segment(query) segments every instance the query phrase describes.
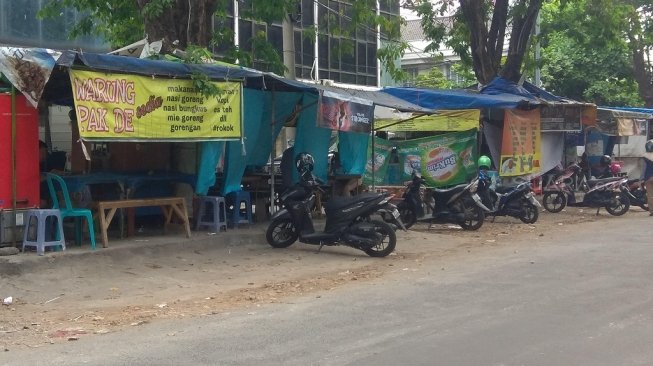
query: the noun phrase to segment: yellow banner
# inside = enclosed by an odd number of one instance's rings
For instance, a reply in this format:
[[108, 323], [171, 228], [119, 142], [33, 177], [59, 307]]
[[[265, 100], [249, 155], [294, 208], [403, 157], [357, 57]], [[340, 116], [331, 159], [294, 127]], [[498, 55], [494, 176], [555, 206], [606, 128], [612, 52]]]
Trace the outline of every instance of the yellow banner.
[[501, 160], [499, 166], [499, 172], [500, 176], [518, 176], [536, 173], [540, 171], [541, 163], [541, 142], [540, 119], [540, 113], [539, 109], [534, 109], [529, 111], [505, 109], [501, 153]]
[[109, 141], [119, 140], [136, 141], [183, 141], [194, 140], [199, 141], [237, 139], [241, 138], [241, 110], [242, 84], [238, 82], [212, 82], [220, 91], [219, 95], [210, 97], [203, 96], [192, 84], [192, 80], [172, 79], [155, 79], [151, 77], [126, 74], [117, 74], [75, 70], [71, 70], [70, 75], [80, 135], [84, 140]]
[[392, 119], [375, 119], [375, 129], [379, 130], [395, 132], [426, 131], [464, 131], [479, 128], [480, 109], [472, 109], [470, 110], [442, 110], [437, 112], [437, 114], [421, 116], [416, 118], [400, 122]]

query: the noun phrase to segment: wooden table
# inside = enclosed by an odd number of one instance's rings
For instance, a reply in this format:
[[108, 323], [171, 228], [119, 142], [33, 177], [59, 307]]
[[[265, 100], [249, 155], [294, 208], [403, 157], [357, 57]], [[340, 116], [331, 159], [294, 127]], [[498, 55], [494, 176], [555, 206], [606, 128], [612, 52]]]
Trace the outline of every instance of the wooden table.
[[105, 201], [98, 202], [98, 214], [103, 243], [103, 247], [108, 247], [108, 239], [107, 230], [117, 210], [123, 208], [128, 208], [160, 206], [165, 216], [164, 231], [171, 220], [174, 213], [180, 219], [185, 227], [186, 235], [189, 239], [191, 235], [190, 227], [185, 200], [183, 197], [164, 197], [160, 198], [130, 199], [121, 200]]

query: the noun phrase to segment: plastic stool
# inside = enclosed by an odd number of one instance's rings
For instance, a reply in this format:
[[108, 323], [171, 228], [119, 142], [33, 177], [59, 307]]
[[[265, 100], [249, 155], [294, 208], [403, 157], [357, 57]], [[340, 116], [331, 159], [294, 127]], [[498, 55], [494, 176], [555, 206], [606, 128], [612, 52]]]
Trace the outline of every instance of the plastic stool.
[[201, 196], [199, 199], [199, 212], [196, 224], [196, 230], [199, 230], [202, 226], [210, 226], [215, 232], [219, 232], [222, 228], [227, 229], [227, 219], [226, 202], [224, 197], [212, 196]]
[[226, 196], [228, 219], [228, 223], [230, 227], [236, 227], [241, 224], [252, 224], [252, 207], [250, 193], [246, 191], [241, 191], [229, 192]]
[[[38, 255], [44, 255], [45, 247], [52, 246], [61, 246], [62, 250], [65, 250], [65, 243], [61, 213], [59, 209], [32, 209], [27, 211], [25, 218], [24, 235], [22, 250], [24, 252], [26, 246], [32, 246], [36, 247]], [[54, 218], [56, 221], [56, 231], [52, 232], [46, 229], [48, 218]], [[35, 240], [30, 240], [30, 228], [32, 225], [32, 219], [36, 219], [36, 236]], [[55, 238], [49, 241], [45, 234], [49, 234], [54, 237]]]

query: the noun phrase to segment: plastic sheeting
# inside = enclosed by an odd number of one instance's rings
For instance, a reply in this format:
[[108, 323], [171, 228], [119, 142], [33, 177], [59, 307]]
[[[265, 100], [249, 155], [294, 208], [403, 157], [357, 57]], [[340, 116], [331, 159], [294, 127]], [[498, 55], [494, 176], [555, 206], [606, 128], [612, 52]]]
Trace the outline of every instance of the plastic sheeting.
[[368, 134], [360, 133], [354, 133], [338, 132], [339, 144], [338, 149], [342, 168], [344, 174], [357, 175], [364, 175], [366, 168], [368, 145], [370, 139]]

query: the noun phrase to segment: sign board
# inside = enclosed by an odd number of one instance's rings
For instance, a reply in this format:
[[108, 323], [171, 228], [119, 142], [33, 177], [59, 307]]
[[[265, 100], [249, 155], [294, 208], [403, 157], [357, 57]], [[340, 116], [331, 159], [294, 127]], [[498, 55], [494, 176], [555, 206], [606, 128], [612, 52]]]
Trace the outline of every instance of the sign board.
[[541, 131], [580, 131], [582, 128], [582, 106], [565, 105], [561, 105], [544, 105], [540, 107], [540, 117]]
[[181, 79], [156, 79], [146, 76], [95, 72], [91, 71], [71, 70], [70, 75], [78, 124], [81, 138], [90, 141], [202, 141], [239, 139], [241, 135], [242, 117], [241, 105], [242, 95], [242, 84], [238, 82], [213, 82], [220, 92], [217, 96], [204, 96], [193, 85], [191, 80]]

